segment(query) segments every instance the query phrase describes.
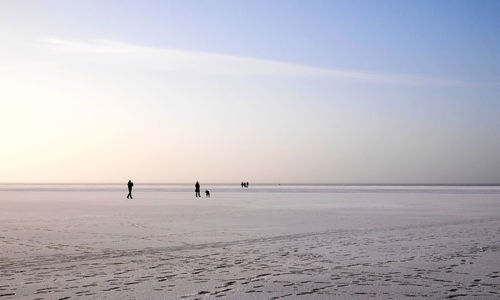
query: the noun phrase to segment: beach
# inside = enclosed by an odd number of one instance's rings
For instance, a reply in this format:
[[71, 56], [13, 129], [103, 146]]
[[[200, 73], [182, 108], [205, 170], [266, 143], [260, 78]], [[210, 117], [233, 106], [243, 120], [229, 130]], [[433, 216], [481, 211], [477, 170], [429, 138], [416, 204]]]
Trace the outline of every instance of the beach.
[[252, 185], [245, 189], [237, 185], [207, 185], [201, 182], [203, 191], [209, 189], [212, 197], [195, 198], [193, 185], [135, 185], [132, 199], [126, 199], [127, 185], [0, 185], [0, 299], [333, 299], [470, 298], [497, 299], [500, 295], [500, 186], [276, 185]]

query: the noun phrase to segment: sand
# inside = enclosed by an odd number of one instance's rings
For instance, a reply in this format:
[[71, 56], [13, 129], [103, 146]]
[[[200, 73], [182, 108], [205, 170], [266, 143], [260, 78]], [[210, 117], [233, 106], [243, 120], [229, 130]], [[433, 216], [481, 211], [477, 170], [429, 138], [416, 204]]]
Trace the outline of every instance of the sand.
[[181, 185], [136, 185], [133, 200], [126, 199], [126, 184], [119, 185], [0, 185], [0, 299], [212, 299], [225, 297], [235, 299], [362, 299], [439, 298], [496, 299], [500, 297], [500, 187], [440, 186], [284, 186], [250, 185], [249, 189], [228, 185], [201, 186], [211, 190], [212, 198], [194, 198], [194, 187]]

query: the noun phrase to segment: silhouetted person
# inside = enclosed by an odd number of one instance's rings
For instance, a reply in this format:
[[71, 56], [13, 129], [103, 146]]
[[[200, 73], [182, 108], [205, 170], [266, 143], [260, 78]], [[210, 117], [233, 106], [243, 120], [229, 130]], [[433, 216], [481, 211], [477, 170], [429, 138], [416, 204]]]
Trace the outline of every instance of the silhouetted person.
[[241, 186], [243, 189], [244, 185], [244, 182], [241, 182]]
[[198, 181], [197, 181], [195, 185], [195, 196], [197, 197], [201, 197], [200, 190], [200, 185]]
[[245, 186], [246, 186], [247, 189], [249, 185], [249, 182], [246, 182]]
[[131, 192], [132, 194], [132, 188], [134, 184], [130, 181], [132, 180], [129, 180], [127, 186], [128, 186], [128, 190], [129, 192], [127, 196], [127, 199], [133, 199]]
[[205, 189], [205, 193], [206, 197], [210, 197], [210, 191], [206, 190]]

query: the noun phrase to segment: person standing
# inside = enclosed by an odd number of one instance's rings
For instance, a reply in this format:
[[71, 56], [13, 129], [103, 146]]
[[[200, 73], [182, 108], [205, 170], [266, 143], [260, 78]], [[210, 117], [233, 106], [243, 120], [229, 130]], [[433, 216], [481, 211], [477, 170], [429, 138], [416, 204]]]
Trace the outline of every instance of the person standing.
[[200, 185], [198, 181], [197, 181], [195, 185], [195, 196], [197, 197], [201, 197], [200, 190]]
[[129, 180], [127, 186], [128, 186], [128, 190], [129, 192], [127, 196], [127, 199], [133, 199], [131, 192], [132, 194], [132, 188], [134, 185], [131, 180]]

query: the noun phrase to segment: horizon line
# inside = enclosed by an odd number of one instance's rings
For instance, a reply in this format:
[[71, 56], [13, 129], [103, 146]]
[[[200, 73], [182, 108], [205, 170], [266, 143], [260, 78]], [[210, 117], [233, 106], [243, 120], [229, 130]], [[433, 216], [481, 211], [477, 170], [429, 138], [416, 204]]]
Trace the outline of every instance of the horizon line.
[[[413, 183], [409, 182], [405, 183], [376, 183], [372, 182], [362, 183], [340, 183], [318, 182], [248, 182], [252, 185], [314, 185], [319, 186], [323, 185], [338, 186], [367, 186], [371, 185], [380, 186], [500, 186], [500, 183], [469, 183], [465, 182], [459, 183], [427, 183], [423, 182], [419, 183]], [[121, 182], [0, 182], [0, 185], [122, 185], [127, 183]], [[192, 182], [134, 182], [134, 185], [188, 185], [193, 184]], [[208, 182], [203, 185], [239, 185], [242, 183], [234, 182]]]

